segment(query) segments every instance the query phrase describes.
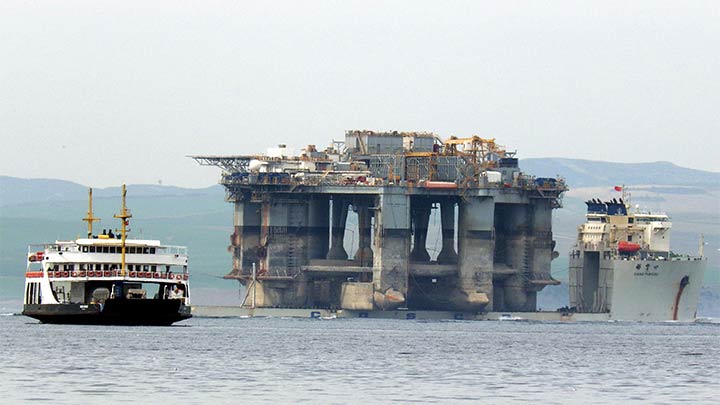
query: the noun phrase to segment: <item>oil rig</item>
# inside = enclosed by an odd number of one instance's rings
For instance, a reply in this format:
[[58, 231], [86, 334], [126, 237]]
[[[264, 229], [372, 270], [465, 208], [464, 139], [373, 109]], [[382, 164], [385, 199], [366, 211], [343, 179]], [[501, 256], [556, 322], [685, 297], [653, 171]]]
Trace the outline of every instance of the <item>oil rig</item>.
[[[200, 164], [222, 168], [221, 183], [226, 189], [226, 200], [234, 205], [234, 231], [230, 238], [232, 269], [224, 278], [238, 280], [253, 296], [242, 304], [260, 308], [318, 308], [359, 310], [393, 310], [399, 308], [477, 312], [498, 311], [536, 311], [536, 293], [548, 285], [559, 284], [550, 275], [551, 260], [555, 257], [551, 220], [553, 209], [560, 206], [566, 185], [562, 178], [537, 178], [521, 172], [515, 153], [496, 143], [494, 139], [474, 137], [441, 139], [433, 133], [414, 132], [346, 130], [344, 141], [335, 141], [323, 151], [310, 144], [294, 157], [283, 144], [262, 155], [190, 156]], [[428, 252], [428, 229], [432, 211], [440, 218], [439, 252]], [[356, 226], [357, 248], [350, 251], [346, 236], [348, 225]]]

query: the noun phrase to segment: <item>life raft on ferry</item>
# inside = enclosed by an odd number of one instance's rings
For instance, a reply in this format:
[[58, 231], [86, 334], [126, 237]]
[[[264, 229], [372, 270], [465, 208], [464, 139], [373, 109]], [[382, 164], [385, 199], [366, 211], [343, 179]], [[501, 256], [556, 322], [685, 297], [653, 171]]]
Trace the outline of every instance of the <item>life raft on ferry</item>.
[[44, 257], [44, 253], [43, 251], [39, 251], [35, 253], [30, 255], [29, 257], [29, 261], [32, 262], [42, 261]]
[[624, 241], [620, 241], [619, 243], [618, 241], [618, 252], [621, 253], [634, 253], [640, 250], [641, 246], [638, 244], [628, 242]]

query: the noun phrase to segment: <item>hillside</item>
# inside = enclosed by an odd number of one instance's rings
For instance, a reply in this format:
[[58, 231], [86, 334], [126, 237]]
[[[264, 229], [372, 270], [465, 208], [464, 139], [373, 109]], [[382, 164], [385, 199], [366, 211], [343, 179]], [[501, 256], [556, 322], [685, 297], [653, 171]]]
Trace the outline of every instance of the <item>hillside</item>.
[[720, 173], [710, 172], [681, 167], [668, 162], [634, 163], [619, 163], [561, 158], [529, 158], [520, 160], [520, 165], [523, 171], [537, 176], [548, 177], [562, 176], [572, 188], [602, 186], [609, 186], [625, 184], [629, 185], [688, 186], [716, 189], [720, 188]]
[[[24, 179], [6, 176], [0, 176], [0, 207], [4, 207], [38, 202], [82, 201], [87, 199], [87, 186], [63, 180], [51, 179]], [[190, 189], [171, 186], [155, 185], [133, 185], [131, 195], [135, 197], [158, 197], [212, 195], [224, 195], [223, 187], [216, 185], [199, 189]], [[93, 198], [117, 198], [120, 194], [120, 187], [109, 187], [107, 188], [93, 188]]]

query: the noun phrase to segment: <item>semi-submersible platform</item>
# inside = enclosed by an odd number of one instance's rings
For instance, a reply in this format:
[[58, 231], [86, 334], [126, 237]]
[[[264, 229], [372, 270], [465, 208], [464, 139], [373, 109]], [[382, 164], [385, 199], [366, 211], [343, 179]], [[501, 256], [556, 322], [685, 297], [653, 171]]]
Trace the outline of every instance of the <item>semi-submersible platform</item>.
[[[323, 151], [310, 144], [297, 156], [290, 156], [284, 144], [261, 155], [191, 156], [200, 164], [220, 167], [227, 200], [234, 204], [234, 232], [230, 238], [232, 269], [224, 278], [238, 280], [249, 291], [243, 304], [255, 308], [314, 308], [360, 310], [392, 310], [400, 308], [472, 312], [536, 310], [536, 293], [548, 285], [559, 284], [550, 275], [551, 261], [555, 256], [551, 222], [552, 210], [560, 206], [566, 186], [562, 178], [536, 178], [521, 171], [516, 156], [493, 140], [477, 137], [441, 139], [430, 132], [384, 132], [347, 130], [344, 141], [335, 141]], [[428, 228], [432, 209], [439, 209], [442, 249], [431, 256], [428, 250]], [[357, 250], [349, 252], [346, 235], [347, 225], [357, 223]], [[348, 216], [357, 215], [357, 221], [348, 221]]]

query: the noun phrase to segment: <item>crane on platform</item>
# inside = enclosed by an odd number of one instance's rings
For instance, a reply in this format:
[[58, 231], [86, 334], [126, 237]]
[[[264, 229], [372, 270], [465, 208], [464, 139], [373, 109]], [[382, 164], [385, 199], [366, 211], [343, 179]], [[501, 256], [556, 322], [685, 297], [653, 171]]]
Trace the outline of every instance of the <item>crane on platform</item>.
[[473, 164], [478, 164], [484, 168], [489, 168], [496, 167], [500, 159], [515, 154], [512, 152], [507, 152], [504, 146], [497, 144], [494, 138], [483, 138], [476, 136], [460, 138], [454, 136], [443, 142], [443, 154], [449, 156], [468, 156]]

